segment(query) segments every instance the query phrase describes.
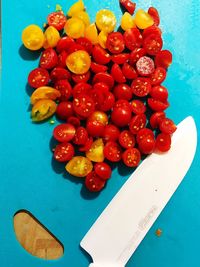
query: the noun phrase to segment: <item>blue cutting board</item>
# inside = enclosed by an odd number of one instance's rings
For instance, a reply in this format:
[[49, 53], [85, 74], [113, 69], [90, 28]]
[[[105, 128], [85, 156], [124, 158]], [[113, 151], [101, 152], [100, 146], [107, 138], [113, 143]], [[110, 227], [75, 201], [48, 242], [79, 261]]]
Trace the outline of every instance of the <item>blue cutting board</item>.
[[[79, 247], [80, 241], [93, 223], [129, 176], [131, 172], [124, 169], [115, 169], [112, 178], [108, 183], [105, 189], [99, 195], [88, 193], [77, 179], [69, 179], [60, 166], [53, 163], [50, 151], [52, 131], [54, 127], [47, 122], [39, 125], [31, 124], [29, 106], [29, 96], [30, 92], [26, 86], [28, 72], [38, 65], [38, 54], [26, 51], [21, 44], [21, 32], [26, 25], [34, 23], [42, 26], [48, 13], [54, 10], [58, 2], [66, 11], [73, 2], [68, 0], [36, 0], [32, 1], [22, 0], [3, 0], [2, 7], [2, 26], [3, 58], [2, 81], [0, 95], [0, 250], [0, 267], [20, 267], [24, 266], [35, 267], [53, 266], [58, 267], [68, 266], [73, 267], [88, 266], [90, 259]], [[164, 48], [169, 49], [173, 52], [174, 60], [164, 84], [169, 90], [169, 99], [171, 106], [166, 113], [178, 123], [189, 115], [193, 116], [200, 132], [200, 55], [199, 51], [200, 35], [199, 27], [200, 23], [200, 0], [175, 0], [146, 1], [137, 1], [137, 6], [146, 9], [152, 4], [160, 11], [164, 42]], [[181, 185], [146, 237], [128, 263], [127, 267], [199, 267], [200, 217], [200, 185], [199, 172], [200, 152], [198, 147], [196, 156], [192, 166]], [[65, 248], [64, 256], [60, 259], [55, 261], [44, 261], [29, 255], [20, 245], [16, 239], [13, 227], [13, 216], [19, 209], [26, 209], [35, 215], [63, 244]], [[85, 0], [86, 7], [93, 20], [96, 11], [103, 8], [108, 8], [114, 11], [118, 19], [119, 25], [121, 13], [117, 0], [104, 1], [100, 0]], [[159, 238], [154, 235], [157, 228], [163, 229], [163, 235]]]

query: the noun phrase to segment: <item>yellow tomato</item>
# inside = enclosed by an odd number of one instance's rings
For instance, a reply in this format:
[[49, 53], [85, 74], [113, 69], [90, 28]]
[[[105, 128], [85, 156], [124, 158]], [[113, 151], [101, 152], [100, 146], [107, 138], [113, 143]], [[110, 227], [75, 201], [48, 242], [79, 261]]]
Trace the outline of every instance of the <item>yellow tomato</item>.
[[101, 31], [99, 34], [98, 38], [98, 42], [102, 48], [106, 49], [106, 40], [107, 42], [108, 33], [104, 32], [106, 31]]
[[42, 99], [44, 100], [40, 100], [35, 103], [32, 109], [32, 114], [31, 112], [32, 120], [35, 122], [40, 122], [52, 116], [55, 112], [57, 107], [56, 103], [52, 100], [48, 99]]
[[100, 138], [96, 140], [95, 140], [92, 145], [90, 149], [86, 153], [86, 157], [90, 159], [91, 161], [96, 162], [103, 162], [104, 160], [104, 151], [103, 153], [104, 148], [104, 144], [102, 139]]
[[41, 87], [40, 87], [34, 91], [31, 97], [31, 104], [33, 104], [33, 105], [38, 101], [44, 99], [48, 99], [55, 100], [61, 96], [61, 95], [60, 91], [57, 90], [51, 87], [45, 86]]
[[105, 9], [98, 11], [96, 15], [96, 24], [99, 30], [102, 31], [102, 30], [109, 33], [113, 31], [114, 31], [116, 24], [116, 18], [113, 12], [109, 10]]
[[95, 24], [93, 23], [89, 25], [85, 30], [85, 37], [93, 43], [91, 44], [97, 44], [98, 42], [98, 32]]
[[154, 20], [153, 19], [148, 13], [141, 9], [139, 9], [135, 15], [135, 17], [134, 21], [138, 28], [141, 29], [145, 29], [153, 25], [154, 24]]
[[72, 175], [78, 177], [83, 177], [87, 176], [87, 174], [91, 172], [93, 168], [93, 166], [91, 162], [88, 158], [81, 156], [75, 156], [67, 163], [66, 167], [65, 167], [68, 172]]
[[67, 15], [70, 17], [72, 17], [72, 16], [80, 11], [83, 11], [85, 9], [84, 4], [82, 0], [80, 0], [78, 1], [72, 5], [68, 11]]
[[56, 47], [57, 44], [60, 39], [61, 39], [59, 31], [52, 26], [49, 26], [46, 30], [44, 34], [45, 36], [45, 41], [43, 46], [45, 49], [51, 47]]
[[44, 39], [44, 34], [42, 30], [39, 26], [32, 24], [25, 28], [22, 33], [22, 41], [25, 47], [29, 49], [30, 50], [40, 50], [38, 49], [42, 48], [45, 38]]
[[125, 12], [122, 17], [121, 20], [121, 28], [125, 31], [132, 28], [136, 26], [134, 22], [134, 18], [132, 17], [130, 13], [126, 12]]
[[90, 18], [87, 12], [83, 11], [81, 11], [79, 12], [74, 14], [73, 17], [77, 18], [83, 21], [86, 27], [90, 25]]
[[104, 125], [104, 126], [108, 124], [108, 117], [106, 113], [101, 111], [95, 111], [89, 116], [88, 121], [95, 121], [99, 122]]
[[90, 69], [91, 63], [91, 59], [89, 55], [86, 51], [82, 50], [78, 50], [78, 51], [72, 53], [68, 56], [66, 60], [66, 64], [69, 70], [74, 73], [77, 74], [84, 74]]
[[72, 38], [77, 39], [84, 36], [85, 29], [85, 25], [83, 21], [78, 18], [73, 17], [73, 18], [68, 19], [66, 23], [64, 28], [67, 35]]

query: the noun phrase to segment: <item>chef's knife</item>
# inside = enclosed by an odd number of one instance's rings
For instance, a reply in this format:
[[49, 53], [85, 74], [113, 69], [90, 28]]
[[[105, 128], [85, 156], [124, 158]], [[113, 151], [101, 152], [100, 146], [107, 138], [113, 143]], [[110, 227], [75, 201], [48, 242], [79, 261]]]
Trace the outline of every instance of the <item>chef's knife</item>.
[[81, 247], [85, 249], [91, 256], [94, 263], [90, 264], [90, 267], [123, 267], [136, 249], [163, 209], [181, 182], [188, 170], [193, 160], [195, 154], [197, 142], [197, 135], [195, 123], [192, 117], [188, 117], [178, 125], [177, 129], [172, 138], [172, 145], [170, 151], [163, 154], [153, 154], [147, 157], [130, 177], [111, 201], [85, 236], [81, 242]]

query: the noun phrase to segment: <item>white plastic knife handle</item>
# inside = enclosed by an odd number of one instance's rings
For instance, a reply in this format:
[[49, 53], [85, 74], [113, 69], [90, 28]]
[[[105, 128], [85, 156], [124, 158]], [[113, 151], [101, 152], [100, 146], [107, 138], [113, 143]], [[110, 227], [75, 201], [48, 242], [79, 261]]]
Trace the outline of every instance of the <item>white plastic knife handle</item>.
[[124, 267], [124, 265], [114, 264], [108, 264], [110, 265], [103, 264], [99, 265], [99, 264], [92, 263], [88, 266], [91, 267]]

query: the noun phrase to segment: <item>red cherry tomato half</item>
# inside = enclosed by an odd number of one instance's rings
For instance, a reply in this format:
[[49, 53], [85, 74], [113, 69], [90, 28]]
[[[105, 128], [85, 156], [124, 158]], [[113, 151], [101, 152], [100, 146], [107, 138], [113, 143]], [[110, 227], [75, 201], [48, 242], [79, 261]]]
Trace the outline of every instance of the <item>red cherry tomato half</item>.
[[139, 143], [139, 149], [141, 153], [142, 151], [142, 153], [147, 155], [148, 154], [154, 153], [153, 152], [155, 148], [155, 141], [154, 137], [152, 137], [149, 135], [150, 136], [146, 135], [148, 136], [144, 136]]
[[139, 131], [140, 130], [144, 128], [145, 128], [147, 119], [146, 120], [146, 116], [143, 114], [138, 114], [140, 115], [135, 115], [131, 120], [129, 126], [129, 128], [132, 134], [137, 134]]
[[88, 72], [87, 72], [84, 74], [72, 74], [72, 80], [76, 83], [87, 83], [90, 78], [91, 74], [89, 70]]
[[85, 48], [85, 49], [90, 55], [92, 52], [93, 46], [91, 42], [91, 41], [84, 37], [81, 37], [77, 39], [76, 42], [78, 44]]
[[110, 33], [107, 38], [106, 45], [107, 49], [113, 54], [120, 54], [125, 49], [125, 45], [123, 35], [119, 32], [112, 32], [114, 33]]
[[163, 133], [168, 134], [173, 134], [175, 132], [177, 128], [175, 124], [171, 119], [167, 118], [163, 118], [159, 124], [160, 131]]
[[103, 136], [104, 141], [108, 142], [109, 141], [117, 141], [120, 135], [120, 131], [119, 130], [115, 125], [109, 124], [105, 126]]
[[137, 78], [138, 75], [137, 74], [136, 69], [135, 71], [134, 67], [127, 63], [124, 63], [122, 68], [122, 72], [125, 77], [125, 78], [129, 79], [133, 79]]
[[99, 64], [104, 65], [108, 64], [110, 62], [111, 58], [110, 54], [104, 49], [100, 46], [99, 45], [95, 45], [93, 48], [92, 55], [95, 62]]
[[109, 87], [106, 83], [102, 82], [97, 82], [99, 83], [95, 83], [93, 87], [93, 89], [106, 94], [108, 93], [110, 88]]
[[155, 149], [161, 152], [167, 152], [171, 147], [171, 136], [169, 134], [161, 133], [159, 134], [158, 135], [156, 139]]
[[119, 162], [121, 159], [122, 154], [122, 150], [119, 144], [113, 141], [108, 141], [110, 142], [107, 142], [104, 148], [104, 154], [105, 158], [112, 162]]
[[130, 108], [124, 107], [114, 107], [111, 114], [111, 119], [114, 124], [119, 127], [123, 127], [128, 125], [130, 123], [132, 115], [131, 110]]
[[163, 44], [163, 43], [162, 39], [160, 35], [152, 34], [149, 35], [145, 38], [143, 42], [143, 46], [147, 53], [148, 54], [152, 56], [156, 55], [159, 51], [161, 51]]
[[39, 63], [41, 68], [47, 69], [51, 69], [55, 67], [57, 65], [58, 61], [58, 57], [56, 51], [52, 48], [48, 48], [44, 50], [41, 55], [40, 59], [40, 63]]
[[154, 85], [159, 85], [165, 80], [166, 76], [166, 70], [164, 68], [158, 67], [157, 67], [154, 72], [151, 76], [150, 78], [151, 80], [151, 84]]
[[154, 111], [162, 111], [166, 110], [169, 106], [169, 104], [166, 100], [166, 102], [163, 102], [159, 100], [153, 98], [149, 98], [147, 101], [148, 104], [150, 108]]
[[133, 1], [127, 0], [120, 0], [120, 4], [132, 15], [134, 14], [136, 6], [136, 3], [131, 2]]
[[102, 137], [104, 133], [104, 128], [105, 128], [104, 124], [98, 121], [88, 121], [86, 125], [86, 128], [89, 135], [93, 137]]
[[126, 79], [122, 71], [122, 70], [118, 64], [114, 63], [111, 69], [111, 74], [115, 81], [119, 83], [125, 83], [126, 81]]
[[133, 100], [131, 103], [132, 112], [136, 114], [137, 115], [142, 114], [146, 112], [146, 106], [142, 101], [138, 100]]
[[68, 53], [67, 52], [63, 50], [58, 56], [58, 62], [57, 67], [65, 68], [66, 66], [66, 60], [68, 56]]
[[48, 71], [42, 68], [37, 68], [33, 70], [29, 73], [28, 80], [29, 85], [34, 88], [38, 88], [44, 86], [48, 84], [50, 79]]
[[157, 9], [153, 7], [150, 7], [148, 10], [148, 14], [152, 17], [154, 21], [154, 25], [158, 26], [160, 23], [160, 19], [159, 14]]
[[121, 54], [113, 55], [111, 59], [112, 59], [113, 62], [120, 65], [121, 64], [123, 64], [129, 60], [130, 55], [127, 53], [123, 53]]
[[160, 28], [154, 25], [152, 26], [151, 26], [145, 29], [144, 30], [142, 34], [143, 35], [143, 39], [144, 39], [148, 36], [152, 34], [158, 35], [161, 36], [162, 34], [162, 32]]
[[58, 42], [56, 48], [57, 52], [60, 53], [63, 51], [64, 51], [68, 52], [69, 48], [74, 44], [75, 44], [75, 43], [74, 39], [71, 38], [67, 36], [65, 36], [61, 38]]
[[73, 115], [73, 109], [72, 102], [68, 101], [64, 101], [62, 102], [61, 102], [57, 105], [56, 114], [59, 119], [64, 120], [68, 120], [66, 119]]
[[110, 89], [111, 88], [114, 86], [114, 81], [113, 77], [109, 74], [108, 73], [100, 72], [101, 73], [97, 73], [94, 77], [93, 80], [93, 84], [97, 83], [102, 82], [108, 85]]
[[85, 47], [79, 44], [75, 43], [71, 45], [68, 49], [68, 54], [70, 54], [80, 50], [85, 51], [86, 51]]
[[95, 105], [93, 100], [90, 96], [86, 95], [81, 95], [76, 97], [75, 97], [73, 101], [73, 107], [75, 112], [82, 117], [85, 118], [89, 117], [95, 109]]
[[53, 135], [56, 140], [62, 143], [63, 142], [68, 142], [72, 140], [74, 138], [76, 131], [73, 125], [71, 124], [61, 124], [59, 125], [54, 128]]
[[150, 124], [153, 129], [157, 128], [162, 120], [163, 119], [166, 117], [165, 113], [161, 111], [162, 112], [156, 112], [152, 114], [149, 121], [150, 121]]
[[144, 56], [140, 58], [136, 63], [137, 73], [138, 71], [139, 75], [144, 76], [150, 76], [155, 70], [154, 62], [150, 57]]
[[104, 162], [99, 162], [101, 163], [96, 163], [94, 167], [94, 170], [97, 175], [102, 179], [104, 180], [108, 180], [111, 176], [112, 172], [111, 168], [108, 164]]
[[93, 142], [93, 138], [91, 137], [89, 137], [83, 146], [80, 146], [79, 149], [80, 152], [85, 152], [89, 151], [89, 150], [92, 146]]
[[67, 81], [69, 80], [58, 80], [55, 84], [55, 88], [60, 91], [61, 95], [60, 99], [61, 101], [65, 101], [69, 100], [69, 99], [72, 95], [72, 88], [69, 82]]
[[122, 159], [125, 165], [129, 167], [137, 167], [139, 165], [141, 158], [141, 156], [140, 151], [136, 148], [127, 148], [129, 149], [125, 150], [122, 156]]
[[141, 34], [140, 31], [136, 28], [132, 28], [127, 30], [126, 30], [124, 34], [124, 38], [125, 44], [128, 49], [132, 51], [133, 50], [142, 46], [143, 39]]
[[72, 159], [72, 158], [75, 154], [75, 153], [73, 145], [67, 142], [63, 142], [63, 143], [58, 144], [55, 149], [54, 153], [54, 157], [57, 161], [62, 162], [66, 162]]
[[114, 95], [117, 100], [119, 99], [123, 99], [128, 101], [132, 99], [132, 91], [131, 87], [126, 84], [119, 84], [115, 86], [113, 92]]
[[133, 65], [142, 57], [146, 55], [146, 52], [144, 48], [136, 48], [131, 52], [130, 57], [129, 63], [132, 65]]
[[168, 95], [168, 90], [163, 86], [159, 85], [157, 86], [153, 86], [151, 89], [150, 94], [152, 98], [159, 100], [164, 102], [167, 101]]
[[156, 67], [161, 67], [166, 69], [171, 65], [172, 61], [172, 53], [168, 50], [163, 50], [159, 52], [156, 55], [155, 59], [155, 63]]
[[56, 67], [51, 71], [50, 76], [51, 80], [54, 82], [56, 82], [60, 80], [65, 80], [65, 79], [69, 80], [71, 79], [71, 75], [69, 71], [66, 69], [60, 67]]
[[114, 105], [115, 103], [115, 99], [114, 95], [110, 92], [104, 94], [104, 99], [103, 103], [100, 104], [100, 110], [106, 112], [110, 110]]
[[105, 184], [105, 180], [101, 179], [96, 173], [97, 172], [93, 171], [91, 172], [86, 176], [85, 183], [87, 189], [92, 192], [98, 192], [102, 190], [104, 188]]
[[83, 95], [87, 94], [85, 95], [89, 95], [92, 88], [93, 87], [89, 84], [84, 82], [79, 82], [81, 83], [76, 84], [73, 89], [73, 97], [75, 98], [83, 94]]
[[91, 68], [92, 72], [97, 73], [101, 72], [105, 72], [109, 69], [108, 68], [107, 66], [98, 64], [94, 62], [91, 62]]
[[86, 143], [88, 139], [88, 135], [87, 130], [83, 127], [81, 126], [76, 129], [76, 133], [73, 140], [73, 143], [77, 145], [84, 145]]
[[63, 29], [67, 20], [65, 15], [64, 15], [63, 11], [58, 11], [60, 12], [54, 12], [48, 15], [47, 21], [49, 26], [53, 26], [55, 28], [59, 31]]
[[115, 103], [114, 107], [117, 108], [124, 108], [132, 110], [131, 109], [130, 103], [126, 100], [122, 99], [121, 99], [119, 101], [118, 99]]
[[80, 119], [79, 118], [74, 116], [70, 116], [67, 120], [67, 123], [71, 124], [76, 128], [78, 128], [79, 127], [81, 123], [80, 124]]
[[133, 94], [139, 97], [143, 97], [148, 95], [151, 89], [151, 84], [150, 79], [141, 77], [134, 79], [131, 85], [132, 90]]
[[131, 148], [133, 148], [135, 145], [135, 138], [133, 134], [128, 130], [125, 130], [121, 132], [119, 138], [119, 142], [122, 147], [126, 149]]
[[154, 139], [154, 134], [152, 130], [148, 128], [144, 128], [140, 130], [139, 130], [137, 134], [136, 139], [137, 143], [139, 143], [144, 139], [142, 138], [146, 138], [149, 137]]

